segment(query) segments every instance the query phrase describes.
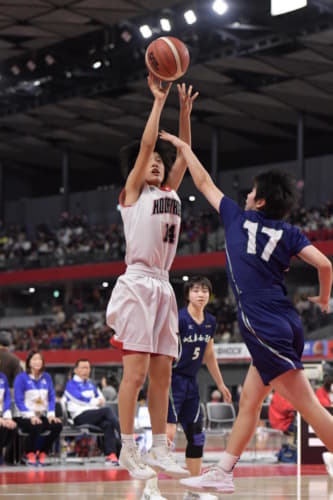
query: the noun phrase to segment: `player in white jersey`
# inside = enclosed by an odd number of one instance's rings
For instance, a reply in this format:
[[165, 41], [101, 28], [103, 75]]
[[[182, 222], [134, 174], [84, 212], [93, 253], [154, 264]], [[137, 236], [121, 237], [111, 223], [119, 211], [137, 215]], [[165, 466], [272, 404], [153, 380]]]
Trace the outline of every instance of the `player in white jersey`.
[[[186, 164], [179, 154], [172, 165], [164, 145], [157, 140], [161, 113], [172, 84], [164, 84], [149, 74], [148, 83], [154, 98], [153, 106], [138, 147], [128, 147], [123, 154], [123, 165], [133, 167], [128, 176], [120, 200], [126, 243], [126, 259], [127, 269], [124, 275], [119, 277], [113, 290], [107, 310], [107, 323], [115, 332], [112, 343], [123, 350], [123, 375], [118, 397], [119, 413], [122, 438], [122, 448], [119, 460], [121, 465], [127, 468], [133, 478], [146, 480], [156, 475], [155, 468], [177, 477], [189, 474], [174, 462], [168, 451], [166, 435], [166, 424], [172, 359], [178, 355], [177, 333], [178, 329], [178, 317], [175, 296], [167, 275], [175, 256], [180, 228], [181, 204], [176, 192], [184, 175]], [[153, 446], [149, 456], [149, 464], [145, 464], [134, 443], [134, 422], [138, 393], [149, 374], [148, 401], [153, 437]], [[188, 88], [183, 84], [177, 86], [180, 104], [179, 127], [179, 136], [190, 144], [190, 116], [193, 102], [199, 93], [192, 94], [192, 85]]]

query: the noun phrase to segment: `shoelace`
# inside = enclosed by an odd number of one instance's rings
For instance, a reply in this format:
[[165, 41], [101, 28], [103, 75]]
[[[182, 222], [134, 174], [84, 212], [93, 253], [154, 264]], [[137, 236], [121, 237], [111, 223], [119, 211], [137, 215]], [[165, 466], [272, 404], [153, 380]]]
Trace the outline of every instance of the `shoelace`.
[[224, 477], [228, 477], [227, 474], [220, 468], [216, 466], [213, 466], [204, 472], [202, 477], [206, 479], [216, 479], [216, 475], [219, 474], [225, 474], [226, 476]]
[[165, 464], [177, 465], [176, 461], [172, 457], [169, 449], [167, 449], [163, 455], [159, 457]]
[[128, 450], [131, 459], [135, 461], [136, 466], [140, 468], [141, 469], [145, 469], [146, 467], [146, 465], [141, 461], [141, 457], [137, 448], [138, 447], [129, 447]]

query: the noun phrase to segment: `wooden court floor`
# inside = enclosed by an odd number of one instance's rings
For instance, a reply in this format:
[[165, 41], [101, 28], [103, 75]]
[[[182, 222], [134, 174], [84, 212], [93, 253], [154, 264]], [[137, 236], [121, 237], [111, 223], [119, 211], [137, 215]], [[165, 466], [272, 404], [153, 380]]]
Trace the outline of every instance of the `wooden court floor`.
[[[98, 467], [90, 465], [78, 467], [67, 466], [53, 466], [41, 469], [18, 467], [0, 467], [0, 500], [19, 498], [30, 500], [46, 499], [47, 500], [72, 498], [81, 500], [106, 498], [114, 500], [140, 500], [144, 485], [139, 481], [131, 480], [126, 470], [110, 469], [102, 465]], [[297, 477], [297, 469], [295, 465], [255, 465], [239, 465], [235, 472], [235, 478], [236, 492], [231, 495], [216, 494], [219, 500], [227, 497], [237, 500], [263, 499], [278, 500], [315, 500], [320, 499], [333, 500], [333, 479], [327, 476], [324, 466], [303, 466], [301, 476]], [[159, 481], [160, 489], [163, 496], [169, 500], [182, 500], [186, 489], [176, 480], [168, 479], [164, 476]]]

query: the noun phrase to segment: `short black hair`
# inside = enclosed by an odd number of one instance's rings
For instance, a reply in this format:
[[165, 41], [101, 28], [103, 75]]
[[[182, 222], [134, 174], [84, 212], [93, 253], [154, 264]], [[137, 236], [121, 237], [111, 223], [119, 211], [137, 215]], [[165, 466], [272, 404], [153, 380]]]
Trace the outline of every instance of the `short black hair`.
[[212, 284], [210, 280], [206, 277], [198, 275], [194, 276], [187, 281], [184, 285], [184, 297], [187, 304], [189, 301], [189, 295], [190, 289], [194, 287], [195, 285], [204, 286], [208, 288], [210, 296], [212, 292]]
[[91, 365], [90, 361], [86, 358], [81, 358], [79, 359], [75, 362], [74, 369], [78, 367], [78, 365], [82, 362], [88, 362], [90, 366], [91, 366]]
[[[140, 141], [135, 141], [124, 147], [120, 150], [120, 166], [122, 175], [125, 181], [130, 171], [134, 166], [136, 160], [139, 153], [140, 147]], [[170, 144], [158, 139], [155, 146], [154, 151], [159, 154], [163, 162], [165, 169], [165, 174], [162, 183], [162, 186], [166, 181], [170, 172], [175, 159], [175, 154], [174, 149]]]
[[266, 202], [260, 211], [264, 212], [265, 216], [271, 219], [283, 219], [287, 217], [297, 205], [299, 200], [299, 193], [297, 189], [295, 179], [287, 173], [275, 170], [271, 170], [258, 175], [254, 179], [254, 185], [256, 189], [256, 195], [255, 200], [264, 199]]

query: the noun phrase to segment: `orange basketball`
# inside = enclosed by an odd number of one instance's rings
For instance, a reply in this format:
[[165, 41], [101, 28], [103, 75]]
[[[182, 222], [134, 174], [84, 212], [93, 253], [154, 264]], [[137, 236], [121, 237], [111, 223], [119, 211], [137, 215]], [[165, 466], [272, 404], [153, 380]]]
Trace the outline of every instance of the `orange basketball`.
[[185, 44], [180, 40], [174, 37], [168, 36], [158, 38], [151, 42], [146, 50], [145, 57], [145, 62], [148, 70], [158, 78], [165, 81], [173, 81], [179, 78], [185, 74], [188, 68], [190, 60], [189, 52]]

